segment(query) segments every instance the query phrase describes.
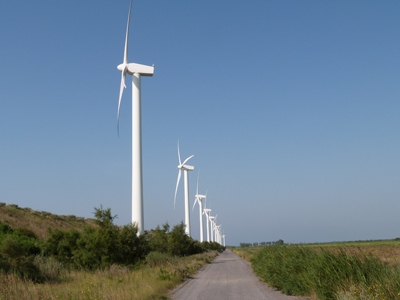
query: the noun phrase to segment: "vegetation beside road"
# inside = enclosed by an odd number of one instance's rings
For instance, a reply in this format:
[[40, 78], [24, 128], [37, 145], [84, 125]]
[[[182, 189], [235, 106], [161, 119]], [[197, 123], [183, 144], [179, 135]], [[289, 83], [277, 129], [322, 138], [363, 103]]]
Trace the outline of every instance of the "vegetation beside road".
[[252, 248], [233, 249], [234, 252], [251, 262], [254, 272], [271, 286], [277, 288], [286, 294], [322, 299], [336, 299], [341, 300], [348, 299], [367, 300], [400, 299], [400, 269], [395, 261], [400, 253], [400, 247], [398, 243], [374, 242], [376, 243], [353, 243], [349, 245], [322, 245], [318, 247], [307, 245], [275, 246]]
[[[116, 216], [111, 215], [111, 209], [95, 208], [95, 218], [88, 222], [80, 220], [83, 226], [71, 226], [65, 219], [61, 228], [54, 227], [43, 234], [43, 227], [49, 224], [55, 225], [54, 218], [44, 214], [38, 216], [27, 209], [5, 205], [1, 206], [0, 223], [0, 299], [157, 299], [164, 297], [168, 291], [208, 262], [225, 249], [217, 243], [199, 242], [186, 235], [183, 222], [171, 229], [167, 223], [138, 237], [138, 226], [130, 225], [119, 227], [113, 223]], [[41, 224], [34, 227], [36, 232], [24, 224]], [[13, 227], [19, 223], [21, 227]]]

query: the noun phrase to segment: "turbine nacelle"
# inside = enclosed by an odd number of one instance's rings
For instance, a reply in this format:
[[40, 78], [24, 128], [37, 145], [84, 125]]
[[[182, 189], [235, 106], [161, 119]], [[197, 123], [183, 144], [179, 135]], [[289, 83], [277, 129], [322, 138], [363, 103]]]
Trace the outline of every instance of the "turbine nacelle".
[[212, 210], [210, 209], [205, 209], [207, 208], [203, 209], [203, 215], [204, 213], [207, 217], [208, 220], [209, 212]]
[[131, 63], [127, 64], [123, 63], [119, 65], [118, 65], [117, 69], [122, 72], [124, 72], [126, 67], [127, 67], [126, 71], [129, 75], [133, 75], [134, 73], [138, 73], [142, 76], [153, 76], [154, 72], [154, 65], [152, 66], [143, 65], [141, 64]]
[[178, 165], [177, 168], [181, 170], [193, 171], [194, 170], [194, 166], [184, 165]]

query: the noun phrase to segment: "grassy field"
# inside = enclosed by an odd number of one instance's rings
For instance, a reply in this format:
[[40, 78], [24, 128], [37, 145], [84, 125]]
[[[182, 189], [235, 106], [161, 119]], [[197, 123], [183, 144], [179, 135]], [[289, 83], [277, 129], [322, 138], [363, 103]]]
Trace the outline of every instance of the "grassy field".
[[342, 243], [336, 243], [264, 247], [250, 248], [235, 248], [231, 249], [234, 253], [251, 262], [254, 270], [264, 281], [288, 294], [310, 297], [314, 299], [336, 299], [341, 300], [348, 299], [367, 300], [400, 299], [400, 270], [398, 263], [400, 256], [400, 243], [396, 240], [389, 241], [377, 241]]
[[150, 253], [147, 258], [147, 263], [140, 266], [133, 270], [126, 267], [114, 265], [105, 270], [90, 271], [66, 270], [55, 261], [44, 260], [40, 263], [41, 267], [49, 277], [53, 276], [58, 279], [41, 284], [26, 280], [11, 274], [1, 274], [0, 279], [0, 299], [105, 299], [167, 299], [170, 290], [181, 283], [186, 278], [197, 271], [201, 267], [212, 261], [219, 254], [215, 251], [180, 258], [158, 253]]
[[[398, 262], [400, 264], [400, 240], [380, 240], [378, 241], [370, 241], [348, 242], [329, 243], [317, 244], [309, 244], [297, 245], [300, 247], [315, 248], [318, 252], [320, 249], [324, 249], [332, 251], [337, 251], [339, 248], [350, 254], [360, 254], [371, 255], [380, 259], [382, 263], [389, 264], [393, 266], [397, 266]], [[247, 248], [230, 248], [230, 250], [248, 261], [254, 256], [254, 254], [258, 253], [263, 247], [251, 247]]]

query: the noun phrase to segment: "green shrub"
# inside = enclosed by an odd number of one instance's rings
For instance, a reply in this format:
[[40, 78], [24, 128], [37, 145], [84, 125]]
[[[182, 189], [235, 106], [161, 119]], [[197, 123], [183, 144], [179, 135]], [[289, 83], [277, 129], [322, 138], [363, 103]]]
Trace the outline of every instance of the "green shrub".
[[30, 279], [35, 281], [39, 281], [43, 279], [40, 270], [33, 264], [34, 257], [33, 255], [29, 255], [26, 250], [26, 244], [23, 243], [23, 240], [18, 240], [17, 236], [13, 235], [7, 235], [3, 240], [0, 246], [0, 267], [2, 272], [10, 272], [15, 274], [18, 276]]
[[185, 226], [182, 221], [181, 223], [173, 227], [173, 229], [168, 235], [168, 253], [172, 255], [181, 256], [196, 254], [204, 252], [204, 250], [200, 247], [200, 243], [194, 240], [187, 235], [184, 230]]
[[12, 228], [9, 226], [0, 222], [0, 234], [8, 234], [13, 232]]
[[156, 229], [152, 231], [148, 234], [149, 244], [151, 251], [155, 251], [159, 252], [164, 253], [168, 252], [168, 234], [170, 226], [169, 225], [167, 221], [164, 225], [163, 223], [163, 228], [161, 229], [159, 225], [157, 225]]
[[204, 242], [200, 243], [200, 246], [206, 251], [214, 250], [220, 252], [220, 253], [224, 251], [227, 248], [223, 246], [216, 242], [212, 242], [202, 241]]
[[15, 234], [25, 236], [32, 239], [38, 239], [38, 236], [31, 230], [25, 227], [21, 227], [14, 230], [14, 232]]
[[117, 237], [116, 250], [117, 255], [115, 258], [115, 263], [134, 266], [146, 257], [149, 252], [149, 246], [147, 241], [144, 235], [138, 235], [139, 230], [137, 224], [130, 224], [124, 226], [118, 233]]
[[81, 237], [81, 233], [74, 229], [70, 230], [66, 230], [62, 231], [62, 230], [57, 229], [49, 232], [49, 236], [45, 244], [45, 253], [53, 256], [59, 260], [67, 265], [73, 265], [74, 263], [73, 256], [74, 258], [74, 253], [77, 249], [77, 240]]
[[95, 208], [96, 223], [99, 227], [86, 226], [82, 233], [75, 230], [69, 230], [65, 231], [57, 230], [50, 232], [49, 237], [46, 243], [46, 251], [60, 261], [76, 267], [81, 267], [89, 269], [102, 269], [107, 268], [114, 264], [133, 266], [145, 259], [148, 252], [148, 244], [144, 235], [138, 236], [138, 227], [135, 225], [126, 225], [121, 229], [114, 225], [113, 220], [117, 217], [111, 215], [111, 210], [100, 207], [99, 209]]

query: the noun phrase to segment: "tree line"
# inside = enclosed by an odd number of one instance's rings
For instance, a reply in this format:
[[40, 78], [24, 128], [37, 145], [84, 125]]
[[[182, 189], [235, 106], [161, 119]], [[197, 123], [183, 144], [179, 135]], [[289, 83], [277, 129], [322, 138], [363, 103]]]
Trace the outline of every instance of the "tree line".
[[263, 242], [259, 242], [261, 243], [256, 242], [252, 243], [240, 243], [240, 247], [242, 248], [249, 247], [268, 246], [280, 245], [284, 245], [284, 241], [281, 239], [277, 240], [279, 241]]

